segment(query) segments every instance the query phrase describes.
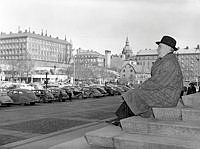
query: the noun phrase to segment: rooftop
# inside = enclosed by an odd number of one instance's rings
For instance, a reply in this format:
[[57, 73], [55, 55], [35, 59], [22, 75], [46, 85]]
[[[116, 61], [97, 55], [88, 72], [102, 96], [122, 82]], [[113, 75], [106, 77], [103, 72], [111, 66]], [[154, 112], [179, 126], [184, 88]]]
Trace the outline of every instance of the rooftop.
[[122, 70], [124, 66], [125, 67], [127, 65], [131, 66], [135, 71], [137, 73], [151, 73], [151, 70], [147, 68], [142, 66], [143, 65], [139, 65], [128, 63], [126, 63], [122, 68]]
[[82, 50], [80, 51], [75, 55], [78, 56], [88, 55], [100, 57], [104, 57], [105, 56], [95, 51], [91, 50]]
[[37, 34], [33, 31], [34, 32], [30, 32], [26, 30], [24, 32], [20, 31], [18, 33], [14, 33], [10, 32], [9, 34], [3, 33], [1, 31], [0, 38], [1, 39], [8, 39], [12, 38], [25, 37], [29, 37], [41, 39], [50, 41], [55, 42], [57, 42], [65, 44], [70, 44], [68, 41], [60, 39], [57, 37], [55, 38], [50, 36], [52, 35], [49, 35], [48, 37], [47, 32], [44, 36], [42, 32], [42, 34]]
[[[185, 49], [187, 48], [182, 48], [180, 49], [174, 53], [185, 54], [191, 54], [200, 53], [200, 49], [195, 48], [191, 48]], [[147, 55], [157, 55], [157, 53], [156, 49], [144, 49], [146, 50], [141, 50], [137, 52], [137, 55], [142, 55], [140, 56]]]

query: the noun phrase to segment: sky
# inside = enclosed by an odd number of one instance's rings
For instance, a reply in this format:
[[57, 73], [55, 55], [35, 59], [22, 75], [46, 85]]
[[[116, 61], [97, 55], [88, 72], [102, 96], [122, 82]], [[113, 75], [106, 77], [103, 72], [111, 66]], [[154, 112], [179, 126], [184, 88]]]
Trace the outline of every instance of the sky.
[[187, 46], [193, 48], [200, 44], [200, 0], [0, 0], [0, 32], [17, 32], [19, 27], [23, 31], [30, 28], [31, 32], [41, 33], [42, 29], [45, 33], [47, 29], [47, 34], [58, 38], [64, 39], [66, 34], [67, 40], [72, 42], [74, 49], [80, 48], [86, 50], [94, 50], [104, 55], [105, 50], [110, 50], [112, 54], [120, 54], [125, 45], [126, 37], [128, 37], [131, 47], [134, 53], [142, 49], [153, 49], [157, 48], [155, 42], [161, 40], [162, 36], [167, 35], [174, 37], [177, 41], [177, 47], [183, 48]]

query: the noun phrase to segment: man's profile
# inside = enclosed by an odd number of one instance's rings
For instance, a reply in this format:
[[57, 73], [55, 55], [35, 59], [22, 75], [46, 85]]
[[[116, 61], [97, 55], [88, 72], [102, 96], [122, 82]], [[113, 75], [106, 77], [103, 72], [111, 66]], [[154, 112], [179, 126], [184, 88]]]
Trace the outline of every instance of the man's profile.
[[117, 118], [118, 116], [118, 121], [115, 121], [117, 125], [120, 124], [119, 121], [121, 119], [136, 115], [146, 118], [154, 117], [152, 109], [154, 107], [172, 107], [176, 106], [180, 98], [181, 91], [183, 87], [183, 77], [180, 66], [178, 60], [176, 56], [173, 52], [179, 50], [175, 47], [176, 45], [176, 40], [169, 36], [163, 36], [162, 40], [155, 43], [158, 45], [157, 51], [158, 53], [158, 58], [153, 65], [151, 69], [151, 77], [140, 85], [138, 88], [132, 89], [122, 95], [124, 101], [116, 112]]

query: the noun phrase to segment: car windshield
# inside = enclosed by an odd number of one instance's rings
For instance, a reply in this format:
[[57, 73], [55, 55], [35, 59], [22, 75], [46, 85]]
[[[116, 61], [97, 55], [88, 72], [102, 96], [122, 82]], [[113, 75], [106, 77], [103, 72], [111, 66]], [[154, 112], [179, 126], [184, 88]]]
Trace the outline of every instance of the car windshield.
[[32, 92], [33, 91], [27, 90], [26, 89], [26, 93], [31, 94]]
[[7, 96], [7, 92], [0, 92], [0, 96]]

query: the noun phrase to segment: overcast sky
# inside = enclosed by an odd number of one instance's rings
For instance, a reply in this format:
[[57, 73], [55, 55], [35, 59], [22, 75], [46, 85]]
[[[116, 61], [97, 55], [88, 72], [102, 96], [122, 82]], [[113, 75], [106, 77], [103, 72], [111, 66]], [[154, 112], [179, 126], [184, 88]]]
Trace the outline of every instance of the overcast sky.
[[72, 40], [73, 46], [75, 48], [89, 49], [97, 51], [103, 54], [105, 50], [110, 50], [114, 54], [120, 54], [124, 46], [127, 35], [134, 53], [135, 52], [141, 49], [150, 48], [156, 48], [155, 42], [161, 39], [163, 35], [172, 35], [177, 41], [177, 46], [182, 47], [188, 46], [192, 48], [196, 47], [197, 44], [200, 44], [200, 0], [0, 0], [0, 32], [17, 32], [19, 25], [22, 30], [28, 29], [30, 27], [31, 31], [35, 31], [37, 33], [41, 33], [41, 30], [47, 30], [48, 35], [50, 35], [64, 39], [65, 35], [69, 41]]

